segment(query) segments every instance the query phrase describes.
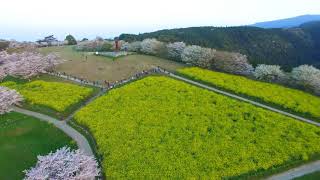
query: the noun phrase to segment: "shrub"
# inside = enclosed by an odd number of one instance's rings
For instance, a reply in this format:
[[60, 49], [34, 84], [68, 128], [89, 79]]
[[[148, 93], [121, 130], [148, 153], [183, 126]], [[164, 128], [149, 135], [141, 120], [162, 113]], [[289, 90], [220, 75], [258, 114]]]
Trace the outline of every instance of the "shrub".
[[187, 45], [183, 42], [173, 42], [175, 43], [171, 43], [167, 44], [168, 57], [171, 59], [179, 61], [181, 61], [181, 55], [186, 46]]
[[99, 51], [112, 51], [113, 49], [113, 45], [111, 44], [112, 43], [107, 42], [103, 43]]
[[315, 92], [320, 94], [320, 70], [308, 65], [301, 65], [301, 66], [294, 68], [291, 73], [291, 77], [296, 81], [296, 83], [304, 88]]
[[77, 43], [76, 39], [71, 35], [67, 35], [65, 39], [68, 43], [68, 45], [76, 45]]
[[280, 66], [276, 65], [269, 65], [261, 64], [256, 67], [254, 72], [253, 74], [256, 79], [272, 82], [275, 81], [282, 81], [285, 77], [285, 75], [283, 71], [282, 71]]

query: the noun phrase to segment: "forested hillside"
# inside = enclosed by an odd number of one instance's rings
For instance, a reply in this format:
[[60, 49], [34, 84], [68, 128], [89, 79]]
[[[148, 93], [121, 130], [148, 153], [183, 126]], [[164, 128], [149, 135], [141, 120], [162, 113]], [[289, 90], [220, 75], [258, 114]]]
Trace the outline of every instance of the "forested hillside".
[[314, 22], [310, 23], [304, 24], [299, 27], [287, 29], [265, 29], [254, 27], [245, 26], [241, 27], [195, 27], [178, 29], [164, 30], [136, 35], [128, 34], [121, 34], [119, 39], [131, 42], [148, 38], [156, 38], [161, 41], [170, 42], [179, 41], [183, 41], [189, 44], [198, 45], [213, 48], [220, 50], [239, 52], [248, 56], [250, 62], [255, 65], [258, 64], [276, 64], [281, 65], [284, 69], [289, 70], [293, 67], [303, 64], [309, 64], [320, 68], [320, 22]]

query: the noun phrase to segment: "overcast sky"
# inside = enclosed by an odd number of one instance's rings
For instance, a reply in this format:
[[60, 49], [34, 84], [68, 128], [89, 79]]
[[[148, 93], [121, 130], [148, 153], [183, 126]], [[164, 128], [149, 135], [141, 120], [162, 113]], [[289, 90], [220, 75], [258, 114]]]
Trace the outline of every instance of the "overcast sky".
[[84, 37], [93, 38], [97, 36], [101, 36], [105, 38], [117, 36], [122, 33], [140, 33], [169, 28], [174, 28], [196, 26], [228, 26], [252, 24], [258, 22], [290, 17], [307, 14], [320, 14], [320, 0], [0, 0], [0, 38], [22, 40], [35, 40], [47, 35], [53, 34], [62, 39], [66, 34], [70, 33], [79, 39]]

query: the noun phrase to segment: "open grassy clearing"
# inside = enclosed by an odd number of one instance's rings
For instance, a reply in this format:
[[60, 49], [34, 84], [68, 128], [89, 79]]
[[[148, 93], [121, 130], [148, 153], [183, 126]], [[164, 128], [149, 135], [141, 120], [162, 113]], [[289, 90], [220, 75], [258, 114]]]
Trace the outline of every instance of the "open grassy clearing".
[[5, 180], [19, 180], [23, 178], [24, 174], [22, 171], [31, 167], [34, 166], [37, 161], [37, 155], [45, 155], [52, 151], [67, 145], [68, 147], [76, 148], [75, 142], [61, 131], [52, 125], [34, 118], [23, 115], [18, 113], [13, 112], [4, 115], [0, 115], [0, 179]]
[[144, 55], [131, 55], [118, 58], [116, 60], [112, 60], [111, 58], [100, 56], [91, 55], [90, 53], [80, 52], [75, 51], [70, 47], [56, 47], [40, 48], [39, 51], [45, 54], [51, 52], [55, 52], [59, 54], [61, 58], [67, 60], [66, 62], [57, 66], [56, 71], [62, 72], [79, 77], [81, 77], [93, 81], [99, 80], [102, 81], [106, 80], [109, 81], [114, 81], [128, 78], [140, 71], [145, 70], [151, 69], [152, 67], [159, 66], [171, 70], [175, 70], [184, 67], [184, 65], [176, 62], [171, 61], [157, 57]]
[[12, 89], [16, 89], [23, 96], [25, 100], [22, 107], [29, 109], [46, 114], [56, 117], [61, 118], [65, 117], [76, 109], [87, 99], [92, 96], [99, 91], [97, 88], [85, 87], [65, 81], [61, 81], [54, 77], [46, 75], [44, 75], [37, 78], [33, 78], [30, 82], [27, 80], [23, 80], [15, 78], [9, 77], [4, 80], [0, 85], [8, 87]]
[[243, 95], [252, 99], [252, 98], [262, 102], [268, 103], [289, 111], [303, 116], [310, 117], [316, 120], [320, 121], [320, 97], [315, 96], [302, 91], [285, 87], [280, 85], [257, 81], [249, 79], [245, 77], [227, 74], [193, 67], [194, 68], [184, 68], [177, 71], [182, 74], [195, 80], [203, 82], [225, 90], [233, 92], [237, 94]]
[[320, 179], [320, 171], [316, 172], [297, 178], [293, 179], [296, 180], [316, 180]]
[[103, 163], [104, 171], [109, 178], [158, 178], [162, 177], [175, 178], [190, 178], [207, 177], [213, 179], [218, 179], [225, 177], [253, 176], [257, 173], [267, 173], [274, 167], [280, 168], [291, 164], [300, 163], [309, 159], [320, 153], [319, 139], [320, 135], [320, 128], [300, 122], [282, 115], [265, 110], [176, 80], [160, 76], [151, 76], [111, 91], [85, 107], [76, 114], [75, 119], [78, 123], [88, 128], [96, 139], [99, 152], [104, 156]]

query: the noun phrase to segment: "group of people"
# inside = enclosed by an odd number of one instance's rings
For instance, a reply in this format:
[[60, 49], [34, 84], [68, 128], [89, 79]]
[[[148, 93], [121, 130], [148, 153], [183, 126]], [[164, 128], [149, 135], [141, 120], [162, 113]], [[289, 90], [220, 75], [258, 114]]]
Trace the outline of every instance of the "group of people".
[[53, 72], [55, 71], [48, 72], [48, 74], [74, 81], [75, 81], [81, 84], [89, 85], [101, 88], [102, 89], [106, 89], [106, 90], [114, 88], [114, 87], [122, 85], [134, 80], [139, 79], [148, 75], [158, 73], [163, 73], [167, 74], [171, 73], [159, 67], [156, 67], [149, 70], [144, 70], [135, 74], [129, 78], [120, 80], [118, 81], [112, 82], [106, 81], [108, 80], [102, 81], [90, 81], [82, 78], [74, 77], [76, 76], [69, 75], [64, 72]]
[[98, 81], [91, 81], [81, 78], [79, 78], [75, 76], [69, 75], [64, 72], [55, 72], [51, 71], [53, 72], [48, 72], [48, 74], [52, 75], [66, 79], [70, 80], [75, 81], [81, 84], [89, 85], [101, 88], [104, 88], [103, 84], [102, 84]]
[[171, 73], [159, 67], [156, 67], [149, 70], [144, 70], [135, 74], [129, 78], [120, 80], [119, 81], [111, 82], [105, 81], [106, 87], [107, 89], [111, 89], [117, 86], [119, 86], [128, 83], [128, 82], [136, 80], [149, 75], [152, 74], [159, 73], [163, 73], [167, 74]]

